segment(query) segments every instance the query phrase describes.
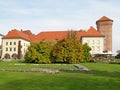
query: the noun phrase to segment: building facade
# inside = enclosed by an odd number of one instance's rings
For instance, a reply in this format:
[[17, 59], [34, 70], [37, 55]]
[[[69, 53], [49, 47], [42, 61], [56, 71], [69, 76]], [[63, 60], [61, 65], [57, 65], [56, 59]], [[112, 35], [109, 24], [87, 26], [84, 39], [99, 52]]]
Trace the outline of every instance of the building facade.
[[91, 51], [89, 52], [93, 55], [94, 54], [102, 54], [104, 49], [104, 37], [83, 37], [82, 40], [82, 44], [88, 43], [86, 44], [90, 45], [88, 46], [91, 47]]

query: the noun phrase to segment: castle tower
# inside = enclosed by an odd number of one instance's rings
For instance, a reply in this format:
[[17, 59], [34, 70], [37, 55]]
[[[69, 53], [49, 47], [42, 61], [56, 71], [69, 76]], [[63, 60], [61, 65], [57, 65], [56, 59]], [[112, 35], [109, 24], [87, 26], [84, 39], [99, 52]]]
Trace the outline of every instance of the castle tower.
[[105, 16], [102, 17], [98, 20], [96, 21], [97, 29], [100, 33], [101, 31], [101, 35], [102, 33], [105, 37], [104, 42], [104, 51], [106, 51], [108, 53], [112, 53], [112, 28], [113, 20], [112, 20]]

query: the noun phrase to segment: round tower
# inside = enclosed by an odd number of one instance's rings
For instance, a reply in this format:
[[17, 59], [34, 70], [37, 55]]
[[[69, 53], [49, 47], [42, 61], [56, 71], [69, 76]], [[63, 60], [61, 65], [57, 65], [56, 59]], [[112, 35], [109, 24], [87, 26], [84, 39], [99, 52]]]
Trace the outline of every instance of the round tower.
[[102, 17], [98, 20], [96, 21], [97, 29], [100, 33], [101, 31], [101, 35], [102, 34], [105, 36], [104, 41], [104, 51], [111, 54], [112, 52], [112, 28], [113, 20], [112, 20], [105, 16]]

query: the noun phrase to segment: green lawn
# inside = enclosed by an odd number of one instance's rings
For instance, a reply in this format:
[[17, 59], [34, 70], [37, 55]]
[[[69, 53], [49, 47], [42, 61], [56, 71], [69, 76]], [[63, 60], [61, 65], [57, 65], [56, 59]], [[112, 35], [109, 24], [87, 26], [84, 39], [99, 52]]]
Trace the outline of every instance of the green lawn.
[[[63, 70], [58, 74], [39, 73], [37, 72], [0, 72], [0, 90], [120, 90], [120, 65], [118, 64], [110, 64], [92, 63], [83, 63], [81, 64], [87, 67], [91, 70], [92, 70], [92, 73], [87, 73], [79, 71], [78, 70], [77, 72], [75, 67], [72, 66], [74, 65], [54, 65], [50, 64], [44, 65], [30, 65], [32, 64], [18, 65], [22, 63], [19, 63], [15, 61], [11, 62], [0, 62], [0, 68], [9, 69], [18, 69], [39, 68], [53, 68]], [[71, 70], [71, 69], [75, 70], [75, 71], [69, 71], [69, 69]], [[22, 64], [24, 64], [23, 62]], [[65, 70], [66, 69], [68, 70]]]
[[29, 64], [30, 63], [25, 63], [18, 61], [14, 60], [16, 61], [4, 62], [0, 62], [0, 68], [3, 69], [15, 69], [13, 70], [22, 69], [26, 69], [39, 68], [47, 68], [58, 69], [63, 70], [74, 69], [72, 70], [76, 69], [73, 65], [67, 64], [31, 64], [33, 63]]

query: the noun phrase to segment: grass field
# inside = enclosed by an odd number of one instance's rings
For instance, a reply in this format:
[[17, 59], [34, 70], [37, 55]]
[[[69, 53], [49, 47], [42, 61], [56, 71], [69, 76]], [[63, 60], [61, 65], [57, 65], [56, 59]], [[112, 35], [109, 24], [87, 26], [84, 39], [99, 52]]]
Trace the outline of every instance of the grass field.
[[[83, 63], [81, 64], [87, 67], [91, 70], [92, 70], [92, 73], [88, 73], [79, 71], [76, 71], [76, 68], [71, 65], [54, 65], [50, 64], [44, 65], [34, 65], [21, 63], [16, 61], [11, 61], [13, 62], [0, 62], [0, 69], [20, 69], [39, 68], [50, 68], [63, 70], [59, 73], [57, 74], [53, 74], [34, 72], [0, 72], [0, 90], [120, 90], [120, 65], [118, 64], [111, 64], [93, 63]], [[69, 69], [71, 70], [71, 69], [75, 71], [69, 71]]]

